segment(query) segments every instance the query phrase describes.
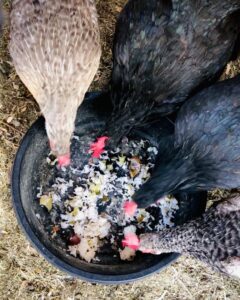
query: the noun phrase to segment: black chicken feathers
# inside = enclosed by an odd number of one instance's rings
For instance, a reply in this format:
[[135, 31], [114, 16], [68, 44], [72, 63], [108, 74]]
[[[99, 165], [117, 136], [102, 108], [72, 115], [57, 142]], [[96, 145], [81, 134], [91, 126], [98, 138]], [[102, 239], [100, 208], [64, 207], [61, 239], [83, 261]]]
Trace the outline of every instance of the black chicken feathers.
[[175, 147], [172, 149], [165, 149], [168, 153], [168, 159], [160, 157], [150, 180], [137, 192], [133, 198], [141, 207], [145, 207], [157, 200], [165, 194], [174, 193], [180, 191], [207, 190], [215, 188], [235, 188], [240, 186], [240, 76], [216, 84], [202, 91], [186, 102], [181, 109], [178, 115], [175, 125]]
[[219, 1], [168, 0], [156, 1], [130, 0], [121, 13], [117, 24], [114, 45], [114, 56], [112, 78], [112, 98], [114, 109], [106, 127], [106, 134], [111, 137], [112, 143], [117, 142], [134, 127], [148, 120], [150, 116], [156, 112], [161, 115], [168, 114], [178, 109], [180, 104], [199, 89], [216, 80], [234, 52], [236, 42], [240, 29], [240, 0]]

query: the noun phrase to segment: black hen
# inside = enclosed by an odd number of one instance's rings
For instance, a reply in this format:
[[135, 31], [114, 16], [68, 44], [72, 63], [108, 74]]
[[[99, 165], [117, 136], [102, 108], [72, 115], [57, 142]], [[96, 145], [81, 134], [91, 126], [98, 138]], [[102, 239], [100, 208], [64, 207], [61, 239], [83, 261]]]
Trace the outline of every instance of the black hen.
[[164, 195], [178, 192], [179, 191], [188, 191], [207, 190], [219, 187], [228, 189], [240, 187], [240, 75], [235, 78], [220, 82], [202, 91], [186, 102], [181, 109], [175, 123], [175, 145], [174, 149], [169, 149], [167, 157], [162, 160], [160, 156], [152, 176], [134, 196], [133, 198], [140, 207], [146, 207]]
[[112, 143], [119, 141], [122, 136], [127, 134], [133, 127], [141, 124], [150, 115], [157, 112], [162, 115], [170, 113], [177, 109], [181, 103], [199, 88], [218, 78], [223, 69], [232, 56], [240, 28], [240, 21], [239, 14], [240, 0], [215, 0], [211, 1], [205, 0], [130, 0], [123, 10], [117, 24], [114, 45], [114, 57], [112, 77], [112, 98], [114, 110], [106, 128], [106, 134], [111, 137]]

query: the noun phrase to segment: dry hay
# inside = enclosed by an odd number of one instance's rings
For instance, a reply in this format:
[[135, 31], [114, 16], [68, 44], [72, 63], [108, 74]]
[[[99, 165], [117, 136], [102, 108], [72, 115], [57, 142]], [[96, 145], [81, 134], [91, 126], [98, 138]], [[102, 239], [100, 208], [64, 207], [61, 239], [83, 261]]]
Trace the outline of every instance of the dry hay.
[[[183, 257], [176, 263], [160, 274], [139, 282], [132, 284], [117, 286], [108, 286], [86, 283], [82, 281], [73, 279], [66, 274], [59, 271], [44, 260], [29, 244], [19, 229], [12, 209], [10, 193], [9, 176], [14, 155], [21, 139], [30, 125], [39, 115], [39, 109], [29, 93], [21, 83], [12, 66], [7, 49], [8, 37], [7, 27], [4, 31], [4, 37], [0, 45], [0, 192], [0, 285], [0, 299], [60, 299], [69, 300], [76, 299], [105, 300], [109, 299], [124, 300], [157, 300], [166, 299], [170, 300], [199, 299], [209, 300], [226, 299], [236, 300], [240, 298], [240, 291], [239, 282], [234, 281], [213, 272], [201, 264], [189, 258]], [[100, 89], [106, 87], [111, 69], [111, 39], [115, 25], [115, 18], [126, 0], [97, 0], [100, 18], [103, 52], [101, 66], [92, 86], [92, 89]], [[228, 78], [233, 76], [239, 71], [240, 61], [228, 65], [227, 72]], [[223, 195], [221, 190], [210, 194], [212, 200], [220, 199]], [[8, 8], [10, 1], [4, 1], [4, 5]]]

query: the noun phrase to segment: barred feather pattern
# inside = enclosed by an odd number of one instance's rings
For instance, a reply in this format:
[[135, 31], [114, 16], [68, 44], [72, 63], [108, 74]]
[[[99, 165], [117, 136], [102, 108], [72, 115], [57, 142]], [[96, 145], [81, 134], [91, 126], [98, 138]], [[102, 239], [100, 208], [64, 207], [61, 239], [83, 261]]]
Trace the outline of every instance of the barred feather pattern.
[[155, 254], [174, 252], [188, 254], [210, 265], [213, 269], [232, 276], [240, 278], [240, 195], [235, 195], [210, 208], [202, 217], [175, 228], [167, 229], [160, 233], [148, 234], [141, 235], [140, 249], [152, 249]]

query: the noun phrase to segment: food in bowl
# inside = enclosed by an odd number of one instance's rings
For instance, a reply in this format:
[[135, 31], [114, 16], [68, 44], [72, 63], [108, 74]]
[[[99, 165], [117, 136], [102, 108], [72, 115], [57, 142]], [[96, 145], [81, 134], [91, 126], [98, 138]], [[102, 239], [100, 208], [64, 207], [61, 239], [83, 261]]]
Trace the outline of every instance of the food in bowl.
[[[143, 232], [155, 232], [174, 226], [173, 220], [176, 212], [179, 208], [177, 200], [170, 196], [162, 198], [155, 204], [146, 209], [138, 209], [133, 216], [125, 215], [124, 210], [124, 205], [150, 176], [158, 152], [156, 147], [152, 146], [147, 140], [139, 139], [129, 140], [125, 138], [120, 147], [102, 153], [98, 159], [90, 158], [83, 167], [72, 163], [71, 167], [58, 169], [56, 165], [57, 161], [51, 154], [46, 158], [50, 167], [54, 168], [54, 175], [48, 183], [40, 183], [37, 199], [40, 205], [47, 213], [42, 221], [51, 239], [60, 239], [65, 250], [72, 255], [88, 262], [99, 263], [98, 254], [108, 248], [112, 256], [118, 256], [122, 260], [133, 260], [138, 247], [134, 248], [134, 237]], [[131, 248], [127, 246], [126, 239], [132, 235], [133, 244]], [[79, 143], [79, 149], [81, 149], [78, 136], [74, 136], [75, 143]], [[37, 212], [37, 217], [41, 219], [42, 215]]]

